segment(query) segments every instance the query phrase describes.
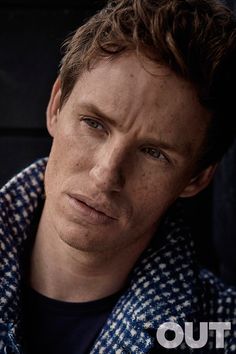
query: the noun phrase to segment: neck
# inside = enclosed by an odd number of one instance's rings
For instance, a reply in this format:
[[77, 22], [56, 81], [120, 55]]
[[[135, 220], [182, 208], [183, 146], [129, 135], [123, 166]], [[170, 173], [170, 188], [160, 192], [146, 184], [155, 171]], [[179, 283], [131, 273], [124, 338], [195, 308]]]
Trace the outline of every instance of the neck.
[[124, 249], [104, 253], [86, 252], [73, 248], [67, 244], [57, 235], [56, 231], [51, 229], [45, 221], [44, 212], [43, 212], [36, 235], [36, 238], [32, 253], [30, 272], [30, 283], [31, 287], [40, 293], [51, 298], [64, 301], [79, 302], [86, 302], [95, 300], [106, 297], [119, 291], [125, 286], [129, 274], [135, 263], [142, 252], [146, 248], [148, 241], [144, 244], [134, 244]]

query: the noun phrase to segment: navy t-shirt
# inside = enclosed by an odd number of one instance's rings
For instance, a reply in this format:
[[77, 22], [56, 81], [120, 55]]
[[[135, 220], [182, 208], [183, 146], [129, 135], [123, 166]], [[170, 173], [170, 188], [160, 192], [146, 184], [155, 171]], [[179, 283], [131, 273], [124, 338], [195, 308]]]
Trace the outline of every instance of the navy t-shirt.
[[83, 303], [79, 303], [65, 302], [52, 299], [42, 295], [32, 289], [27, 289], [24, 301], [24, 334], [25, 352], [28, 354], [84, 354], [89, 352], [113, 308], [121, 294], [120, 292], [105, 298], [94, 301]]

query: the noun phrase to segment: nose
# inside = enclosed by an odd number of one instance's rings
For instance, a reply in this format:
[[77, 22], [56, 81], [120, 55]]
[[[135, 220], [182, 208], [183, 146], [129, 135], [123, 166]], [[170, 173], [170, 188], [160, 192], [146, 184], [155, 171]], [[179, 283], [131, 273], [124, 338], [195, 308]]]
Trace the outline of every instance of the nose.
[[125, 183], [125, 175], [123, 167], [124, 159], [123, 153], [122, 153], [121, 149], [117, 148], [107, 148], [106, 151], [100, 151], [96, 157], [96, 161], [89, 174], [98, 189], [103, 192], [111, 192], [115, 191], [118, 192], [124, 187]]

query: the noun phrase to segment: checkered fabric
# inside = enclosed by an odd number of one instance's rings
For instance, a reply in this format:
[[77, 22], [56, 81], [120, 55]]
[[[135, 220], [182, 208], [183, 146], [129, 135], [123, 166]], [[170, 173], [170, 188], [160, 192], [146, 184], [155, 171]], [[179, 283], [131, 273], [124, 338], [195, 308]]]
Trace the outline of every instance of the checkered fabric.
[[[231, 322], [231, 330], [225, 333], [225, 348], [216, 350], [214, 332], [210, 331], [208, 341], [202, 349], [198, 349], [196, 353], [236, 353], [236, 290], [224, 286], [214, 275], [207, 271], [199, 269], [195, 261], [194, 246], [189, 233], [179, 213], [179, 206], [174, 206], [168, 213], [148, 249], [146, 249], [136, 263], [129, 277], [129, 285], [118, 301], [108, 320], [94, 344], [91, 354], [163, 353], [164, 349], [156, 341], [156, 329], [165, 322], [176, 322], [184, 329], [184, 322], [194, 322], [194, 328], [199, 326], [199, 322]], [[39, 204], [44, 198], [43, 180], [47, 159], [40, 159], [8, 182], [0, 191], [0, 273], [1, 277], [0, 292], [0, 353], [24, 354], [20, 332], [21, 316], [22, 259], [27, 239], [27, 230], [32, 221]], [[166, 352], [187, 353], [196, 352], [184, 343], [176, 349], [168, 350]], [[160, 245], [159, 239], [165, 240]]]

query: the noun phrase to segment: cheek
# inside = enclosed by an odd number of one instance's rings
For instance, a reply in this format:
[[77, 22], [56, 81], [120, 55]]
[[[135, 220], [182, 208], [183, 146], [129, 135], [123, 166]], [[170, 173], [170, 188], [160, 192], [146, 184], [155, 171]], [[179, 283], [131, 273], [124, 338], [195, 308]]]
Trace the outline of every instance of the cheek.
[[62, 171], [70, 171], [79, 166], [83, 166], [89, 159], [90, 153], [89, 155], [90, 148], [89, 150], [88, 144], [85, 137], [75, 133], [72, 128], [66, 130], [63, 126], [60, 130], [60, 134], [57, 134], [54, 139], [50, 157], [54, 162], [53, 162], [55, 166], [59, 167], [57, 172]]
[[178, 198], [179, 194], [179, 185], [177, 182], [176, 176], [170, 173], [155, 173], [155, 176], [151, 173], [143, 173], [141, 179], [136, 184], [136, 188], [133, 188], [132, 194], [133, 196], [133, 205], [138, 205], [137, 216], [145, 214], [145, 217], [149, 220], [153, 220], [157, 217], [162, 215], [174, 201]]
[[144, 215], [146, 220], [153, 220], [156, 216], [161, 214], [166, 208], [166, 205], [168, 205], [168, 197], [165, 193], [164, 195], [161, 190], [153, 189], [144, 189], [142, 193], [138, 190], [136, 197], [136, 205], [139, 205], [139, 209], [138, 214]]
[[56, 195], [60, 193], [60, 191], [65, 189], [87, 179], [87, 175], [92, 163], [94, 154], [91, 148], [86, 141], [86, 136], [78, 137], [77, 135], [65, 132], [55, 135], [50, 153], [45, 175], [45, 188], [46, 194], [50, 193]]

